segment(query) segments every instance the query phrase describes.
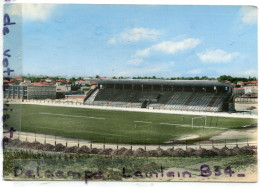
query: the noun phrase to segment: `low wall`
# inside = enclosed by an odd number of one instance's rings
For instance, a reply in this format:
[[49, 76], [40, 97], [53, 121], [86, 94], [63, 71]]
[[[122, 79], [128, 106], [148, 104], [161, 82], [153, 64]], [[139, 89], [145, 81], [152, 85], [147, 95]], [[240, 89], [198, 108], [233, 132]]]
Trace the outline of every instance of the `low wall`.
[[239, 102], [235, 102], [235, 110], [239, 110], [237, 111], [242, 110], [252, 110], [253, 108], [258, 109], [258, 104], [256, 103], [247, 103]]

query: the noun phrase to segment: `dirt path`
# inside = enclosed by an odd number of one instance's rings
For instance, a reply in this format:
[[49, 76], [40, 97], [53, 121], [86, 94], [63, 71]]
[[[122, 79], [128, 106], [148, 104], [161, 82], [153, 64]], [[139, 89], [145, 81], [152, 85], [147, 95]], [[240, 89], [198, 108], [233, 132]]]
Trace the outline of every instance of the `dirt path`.
[[257, 129], [253, 129], [255, 130], [231, 130], [224, 132], [219, 135], [211, 137], [210, 140], [215, 140], [232, 139], [244, 139], [248, 138], [253, 139], [257, 139]]

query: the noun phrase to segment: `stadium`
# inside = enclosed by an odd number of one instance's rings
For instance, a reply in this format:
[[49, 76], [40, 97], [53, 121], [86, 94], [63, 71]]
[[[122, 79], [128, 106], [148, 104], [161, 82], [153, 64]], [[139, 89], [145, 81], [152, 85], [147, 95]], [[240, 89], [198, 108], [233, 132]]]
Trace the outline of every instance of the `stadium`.
[[90, 92], [86, 97], [84, 103], [87, 104], [100, 105], [125, 107], [157, 109], [182, 110], [189, 110], [210, 111], [214, 112], [235, 110], [231, 107], [233, 106], [232, 95], [234, 85], [217, 81], [199, 80], [123, 80], [103, 79], [93, 80], [98, 83], [98, 87]]
[[77, 139], [83, 139], [89, 141], [98, 143], [149, 144], [156, 144], [173, 143], [179, 140], [189, 140], [193, 142], [205, 140], [209, 140], [213, 137], [230, 130], [243, 130], [245, 127], [257, 125], [257, 121], [254, 116], [247, 115], [245, 116], [233, 115], [229, 112], [234, 112], [234, 96], [233, 91], [234, 85], [224, 82], [204, 80], [145, 80], [123, 79], [92, 79], [97, 85], [88, 91], [81, 103], [69, 104], [60, 100], [41, 100], [37, 99], [32, 102], [29, 98], [11, 107], [17, 111], [21, 111], [16, 117], [10, 112], [13, 116], [9, 120], [9, 124], [12, 124], [15, 128], [24, 132], [52, 135]]

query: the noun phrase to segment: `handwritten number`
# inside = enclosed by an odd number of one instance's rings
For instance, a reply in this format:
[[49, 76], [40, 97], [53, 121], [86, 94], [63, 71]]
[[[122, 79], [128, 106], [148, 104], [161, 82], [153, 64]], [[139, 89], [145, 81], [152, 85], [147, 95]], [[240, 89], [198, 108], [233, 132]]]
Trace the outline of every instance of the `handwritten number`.
[[212, 173], [209, 166], [210, 165], [204, 164], [203, 165], [202, 164], [200, 168], [201, 174], [201, 176], [206, 177], [212, 176], [211, 175]]
[[220, 166], [214, 166], [215, 172], [215, 176], [220, 176], [222, 174], [220, 170]]
[[235, 173], [231, 168], [230, 166], [226, 166], [228, 167], [224, 170], [225, 171], [223, 172], [231, 177], [233, 173], [234, 174]]

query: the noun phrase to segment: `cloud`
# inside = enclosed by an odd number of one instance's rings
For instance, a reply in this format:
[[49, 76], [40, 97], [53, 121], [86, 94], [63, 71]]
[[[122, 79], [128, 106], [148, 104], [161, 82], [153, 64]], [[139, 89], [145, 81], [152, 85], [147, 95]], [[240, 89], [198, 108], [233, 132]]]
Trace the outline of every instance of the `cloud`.
[[152, 51], [156, 51], [168, 54], [175, 54], [176, 52], [185, 50], [194, 48], [195, 47], [199, 44], [200, 44], [200, 40], [199, 39], [189, 38], [182, 41], [176, 42], [168, 41], [164, 41], [160, 43], [154, 45], [148, 48], [142, 50], [138, 50], [134, 56], [137, 57], [146, 57], [150, 55]]
[[54, 4], [21, 4], [23, 5], [16, 4], [12, 4], [9, 9], [10, 15], [18, 16], [22, 16], [22, 18], [26, 20], [37, 21], [44, 21], [49, 18], [54, 10], [56, 5]]
[[139, 57], [146, 57], [150, 55], [151, 48], [149, 48], [142, 50], [138, 50], [134, 56]]
[[241, 17], [241, 21], [246, 24], [253, 24], [257, 23], [257, 7], [249, 6], [243, 6], [242, 8], [241, 6], [240, 13]]
[[194, 69], [187, 72], [190, 74], [200, 74], [202, 71], [202, 69]]
[[226, 51], [219, 49], [215, 49], [217, 50], [206, 50], [206, 51], [201, 53], [197, 53], [197, 55], [200, 59], [201, 61], [206, 62], [215, 63], [228, 62], [232, 61], [235, 57], [239, 56], [239, 53], [235, 52], [231, 53], [227, 53]]
[[111, 44], [115, 44], [116, 43], [116, 39], [114, 38], [110, 38], [112, 39], [109, 39], [108, 43]]
[[140, 28], [134, 28], [121, 33], [115, 37], [112, 38], [108, 40], [109, 45], [110, 44], [114, 44], [117, 42], [135, 42], [143, 40], [150, 40], [154, 41], [157, 40], [160, 34], [160, 31], [153, 29], [151, 29], [139, 27]]
[[180, 42], [176, 42], [166, 41], [160, 43], [153, 46], [152, 49], [156, 51], [160, 51], [165, 53], [172, 54], [177, 53], [175, 52], [189, 49], [196, 47], [200, 42], [200, 40], [191, 38], [189, 38]]

